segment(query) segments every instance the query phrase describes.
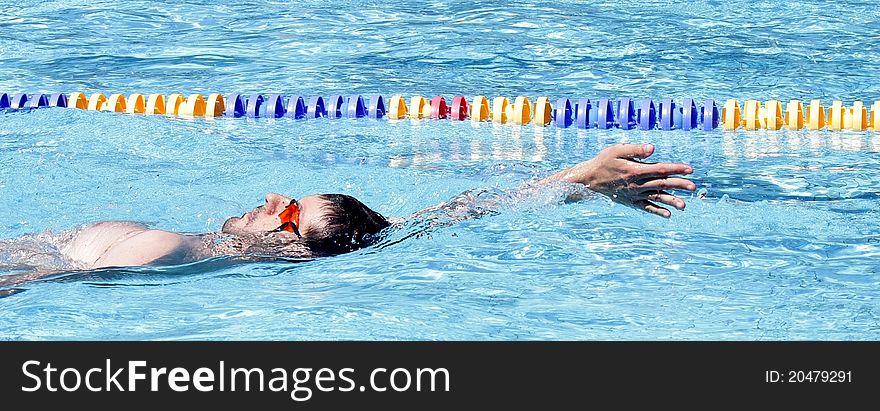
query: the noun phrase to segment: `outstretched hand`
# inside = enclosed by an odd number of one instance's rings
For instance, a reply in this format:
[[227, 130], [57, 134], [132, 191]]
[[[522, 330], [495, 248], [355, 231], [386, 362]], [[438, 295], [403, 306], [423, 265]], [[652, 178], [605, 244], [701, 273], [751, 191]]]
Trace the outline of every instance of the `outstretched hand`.
[[692, 174], [693, 170], [691, 166], [685, 164], [663, 163], [646, 163], [639, 161], [652, 155], [655, 147], [650, 144], [619, 144], [604, 149], [594, 158], [562, 171], [549, 179], [583, 184], [590, 189], [607, 196], [616, 202], [667, 218], [671, 217], [671, 212], [660, 204], [668, 205], [680, 210], [685, 208], [685, 201], [673, 195], [668, 191], [678, 189], [693, 191], [697, 188], [691, 180], [671, 176]]

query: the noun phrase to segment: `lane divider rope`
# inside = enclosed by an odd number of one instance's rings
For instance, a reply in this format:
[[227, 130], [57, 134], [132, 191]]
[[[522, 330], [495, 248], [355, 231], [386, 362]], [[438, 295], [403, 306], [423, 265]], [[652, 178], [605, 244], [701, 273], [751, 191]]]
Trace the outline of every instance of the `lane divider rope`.
[[443, 96], [426, 97], [416, 94], [407, 100], [402, 94], [386, 98], [380, 95], [335, 95], [327, 97], [276, 94], [226, 95], [215, 93], [206, 96], [201, 94], [112, 94], [108, 97], [101, 93], [74, 92], [69, 94], [57, 93], [50, 94], [0, 93], [0, 110], [9, 111], [61, 107], [132, 114], [214, 118], [225, 117], [312, 119], [358, 119], [421, 120], [425, 119], [482, 122], [564, 128], [574, 127], [582, 129], [694, 130], [710, 131], [719, 128], [726, 131], [743, 130], [787, 130], [880, 131], [880, 99], [869, 107], [857, 99], [849, 107], [841, 100], [834, 100], [827, 110], [819, 99], [812, 99], [807, 106], [800, 100], [791, 100], [784, 104], [778, 100], [759, 101], [727, 99], [722, 106], [711, 99], [700, 101], [685, 97], [681, 102], [668, 98], [659, 100], [622, 98], [618, 99], [560, 98], [553, 103], [548, 96], [540, 96], [533, 100], [526, 96], [489, 98], [481, 95], [470, 98], [459, 95], [448, 100]]

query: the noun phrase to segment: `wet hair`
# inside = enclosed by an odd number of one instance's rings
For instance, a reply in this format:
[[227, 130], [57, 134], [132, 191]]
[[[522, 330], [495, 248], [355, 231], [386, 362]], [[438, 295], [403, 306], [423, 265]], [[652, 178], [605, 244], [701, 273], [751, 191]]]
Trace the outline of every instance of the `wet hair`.
[[316, 255], [324, 256], [341, 254], [353, 251], [369, 246], [377, 240], [379, 232], [391, 225], [389, 221], [380, 214], [371, 209], [352, 196], [341, 194], [323, 194], [318, 196], [324, 200], [323, 210], [326, 214], [323, 226], [311, 231], [304, 236], [303, 241], [309, 250]]
[[352, 196], [340, 194], [324, 194], [317, 196], [324, 200], [322, 207], [325, 217], [320, 225], [310, 228], [308, 232], [303, 232], [303, 238], [292, 240], [285, 236], [279, 236], [273, 233], [256, 233], [240, 235], [223, 243], [223, 246], [214, 250], [219, 255], [232, 254], [253, 257], [296, 259], [309, 259], [346, 253], [370, 246], [380, 239], [379, 233], [391, 223], [380, 214], [371, 209]]

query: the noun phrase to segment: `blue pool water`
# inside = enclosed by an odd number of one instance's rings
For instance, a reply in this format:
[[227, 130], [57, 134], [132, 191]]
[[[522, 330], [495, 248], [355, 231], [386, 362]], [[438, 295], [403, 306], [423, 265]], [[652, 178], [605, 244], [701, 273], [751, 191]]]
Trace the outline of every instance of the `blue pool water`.
[[[0, 299], [0, 339], [877, 339], [880, 334], [880, 134], [816, 132], [690, 132], [565, 130], [448, 122], [316, 121], [222, 119], [209, 121], [50, 109], [0, 115], [0, 275], [12, 274], [17, 263], [61, 264], [43, 240], [64, 230], [102, 219], [144, 221], [160, 229], [188, 232], [217, 231], [224, 220], [260, 204], [266, 191], [296, 195], [336, 191], [353, 195], [387, 216], [404, 216], [471, 190], [487, 189], [490, 195], [588, 158], [607, 145], [622, 142], [655, 143], [657, 160], [693, 164], [700, 194], [684, 194], [688, 208], [665, 221], [598, 198], [565, 206], [551, 189], [519, 202], [502, 202], [498, 215], [461, 223], [385, 247], [302, 263], [264, 261], [233, 265], [214, 260], [186, 266], [73, 273], [24, 286], [28, 291]], [[701, 2], [697, 3], [524, 1], [502, 7], [494, 2], [218, 2], [69, 1], [6, 1], [0, 4], [0, 92], [14, 92], [205, 93], [390, 94], [583, 97], [789, 99], [879, 99], [880, 6], [859, 2]]]

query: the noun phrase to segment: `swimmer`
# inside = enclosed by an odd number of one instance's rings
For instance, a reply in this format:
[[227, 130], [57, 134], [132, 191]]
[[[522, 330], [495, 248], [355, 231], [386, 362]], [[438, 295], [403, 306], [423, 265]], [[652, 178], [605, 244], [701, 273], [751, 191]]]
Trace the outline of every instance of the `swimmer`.
[[[374, 242], [379, 231], [407, 219], [385, 218], [353, 197], [340, 194], [321, 194], [295, 198], [272, 193], [266, 195], [264, 204], [238, 217], [228, 218], [217, 233], [183, 234], [151, 228], [136, 222], [105, 221], [88, 225], [57, 245], [61, 253], [79, 269], [152, 265], [171, 265], [182, 264], [219, 256], [268, 256], [298, 258], [312, 258], [342, 254], [366, 247]], [[590, 191], [607, 196], [616, 202], [666, 218], [672, 214], [663, 204], [683, 211], [686, 202], [672, 194], [670, 190], [694, 191], [696, 187], [690, 180], [673, 176], [691, 174], [694, 170], [687, 164], [649, 163], [639, 161], [653, 155], [654, 147], [649, 144], [620, 144], [603, 149], [596, 157], [556, 173], [542, 180], [524, 185], [516, 191], [517, 195], [526, 195], [532, 190], [552, 184], [561, 184], [575, 189], [566, 191], [565, 201], [579, 201]], [[442, 209], [455, 214], [449, 221], [460, 221], [493, 213], [491, 200], [483, 205], [472, 195], [463, 195], [415, 214], [410, 219]], [[0, 286], [12, 286], [43, 277], [48, 273], [34, 273], [0, 276]]]

